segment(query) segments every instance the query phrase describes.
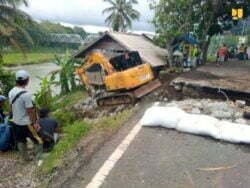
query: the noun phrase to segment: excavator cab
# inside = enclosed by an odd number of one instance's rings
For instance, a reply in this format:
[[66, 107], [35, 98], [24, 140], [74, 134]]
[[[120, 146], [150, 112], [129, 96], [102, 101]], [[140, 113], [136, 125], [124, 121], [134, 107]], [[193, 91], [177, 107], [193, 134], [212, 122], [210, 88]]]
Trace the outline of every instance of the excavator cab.
[[140, 56], [138, 52], [134, 51], [132, 52], [125, 52], [124, 54], [116, 56], [110, 59], [110, 62], [116, 71], [120, 72], [137, 66], [143, 64], [143, 63]]

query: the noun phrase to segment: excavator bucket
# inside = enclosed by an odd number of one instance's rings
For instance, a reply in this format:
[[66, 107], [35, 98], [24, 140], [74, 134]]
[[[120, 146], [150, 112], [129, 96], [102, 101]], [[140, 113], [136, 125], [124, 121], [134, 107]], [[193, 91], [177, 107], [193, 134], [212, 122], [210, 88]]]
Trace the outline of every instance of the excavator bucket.
[[145, 85], [144, 85], [137, 89], [133, 91], [135, 98], [139, 99], [140, 98], [148, 94], [158, 88], [162, 85], [159, 79], [156, 79], [150, 82]]

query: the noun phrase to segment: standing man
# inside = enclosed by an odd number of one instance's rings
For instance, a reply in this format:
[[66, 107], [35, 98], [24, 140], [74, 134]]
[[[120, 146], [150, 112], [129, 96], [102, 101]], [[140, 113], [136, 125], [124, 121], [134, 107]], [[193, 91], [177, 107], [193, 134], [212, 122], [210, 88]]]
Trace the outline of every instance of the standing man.
[[37, 117], [35, 108], [32, 101], [32, 97], [30, 93], [25, 89], [29, 82], [29, 73], [24, 70], [21, 70], [16, 72], [16, 85], [9, 93], [9, 99], [10, 105], [13, 115], [13, 122], [15, 126], [15, 133], [17, 144], [18, 149], [22, 157], [25, 161], [27, 161], [31, 160], [30, 156], [28, 156], [27, 149], [27, 142], [26, 138], [29, 137], [34, 143], [35, 144], [36, 156], [38, 160], [40, 159], [42, 151], [42, 142], [41, 138], [37, 135], [35, 128], [38, 128], [37, 123]]
[[218, 59], [218, 63], [221, 65], [227, 60], [228, 50], [226, 46], [226, 44], [222, 44], [224, 45], [218, 49], [217, 53]]
[[192, 67], [196, 67], [198, 63], [197, 64], [198, 58], [198, 48], [196, 44], [195, 44], [193, 48], [192, 49], [191, 55], [192, 61]]

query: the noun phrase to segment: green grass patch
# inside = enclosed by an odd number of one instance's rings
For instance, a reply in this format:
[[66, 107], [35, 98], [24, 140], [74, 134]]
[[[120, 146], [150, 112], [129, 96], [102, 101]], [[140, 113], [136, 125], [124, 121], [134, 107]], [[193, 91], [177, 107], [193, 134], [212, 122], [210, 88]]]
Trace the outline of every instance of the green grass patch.
[[131, 109], [127, 110], [124, 110], [120, 112], [113, 116], [109, 116], [101, 118], [98, 122], [93, 125], [93, 127], [94, 131], [99, 130], [115, 131], [118, 128], [126, 121], [131, 117], [133, 110]]
[[215, 56], [211, 56], [211, 55], [207, 57], [207, 63], [211, 63], [216, 61], [216, 57]]
[[42, 53], [36, 52], [28, 52], [28, 53], [24, 55], [21, 53], [11, 53], [4, 55], [3, 59], [4, 61], [4, 65], [7, 66], [21, 65], [28, 64], [36, 64], [41, 63], [48, 62], [54, 59], [55, 55], [55, 53], [51, 52]]
[[53, 149], [45, 158], [43, 164], [39, 170], [39, 174], [47, 174], [51, 172], [55, 168], [59, 166], [62, 162], [63, 157], [66, 152], [73, 148], [73, 147], [77, 142], [80, 138], [87, 134], [90, 129], [90, 128], [86, 122], [82, 121], [77, 121], [72, 124], [63, 127], [63, 136], [59, 142]]
[[[55, 101], [53, 105], [53, 109], [51, 110], [56, 110], [56, 111], [53, 112], [52, 115], [58, 121], [59, 125], [63, 126], [71, 123], [75, 121], [76, 119], [77, 118], [75, 113], [71, 111], [64, 109], [69, 109], [79, 101], [84, 99], [87, 97], [87, 93], [82, 89], [81, 90], [77, 90], [63, 96], [58, 96], [54, 99]], [[55, 109], [59, 109], [57, 110]]]
[[56, 109], [67, 108], [71, 107], [79, 101], [85, 99], [87, 96], [88, 95], [85, 90], [81, 88], [77, 90], [62, 96], [57, 96], [55, 97], [54, 108]]

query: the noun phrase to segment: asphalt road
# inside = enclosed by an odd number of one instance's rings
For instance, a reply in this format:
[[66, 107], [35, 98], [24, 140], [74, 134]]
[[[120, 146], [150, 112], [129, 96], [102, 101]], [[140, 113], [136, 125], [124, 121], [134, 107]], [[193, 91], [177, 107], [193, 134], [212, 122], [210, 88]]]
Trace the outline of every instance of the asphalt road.
[[[164, 188], [168, 187], [175, 188], [189, 187], [210, 188], [218, 187], [233, 188], [239, 187], [246, 188], [250, 187], [250, 159], [249, 148], [221, 142], [217, 142], [211, 139], [202, 137], [178, 133], [174, 131], [163, 129], [143, 128], [138, 136], [122, 158], [107, 178], [104, 184], [103, 188], [116, 188], [114, 187], [125, 188], [129, 187], [132, 188], [145, 188], [160, 187]], [[198, 170], [201, 168], [217, 168], [221, 167], [225, 168], [217, 171], [210, 169], [212, 171]]]
[[[209, 138], [179, 133], [175, 131], [159, 128], [143, 128], [107, 177], [102, 187], [105, 188], [167, 188], [182, 188], [186, 187], [209, 188], [219, 187], [224, 188], [250, 188], [250, 147], [245, 145], [238, 145], [215, 141]], [[76, 178], [69, 182], [65, 183], [65, 187], [84, 187], [90, 182], [92, 178], [104, 162], [133, 126], [131, 124], [126, 126], [97, 153], [89, 164], [79, 171]], [[135, 124], [135, 120], [129, 123]]]

